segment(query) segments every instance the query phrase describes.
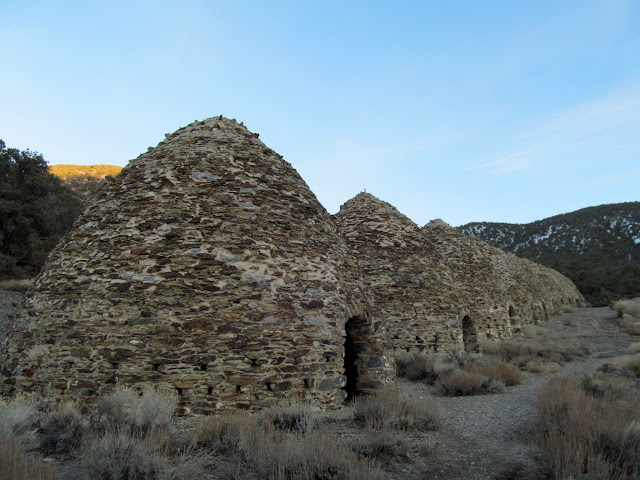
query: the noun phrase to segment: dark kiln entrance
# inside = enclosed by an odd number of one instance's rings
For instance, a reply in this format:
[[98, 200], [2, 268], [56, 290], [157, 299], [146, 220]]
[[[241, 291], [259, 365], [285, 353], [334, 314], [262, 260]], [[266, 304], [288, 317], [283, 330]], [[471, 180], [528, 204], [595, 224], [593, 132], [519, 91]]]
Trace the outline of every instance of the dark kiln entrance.
[[462, 323], [462, 329], [464, 350], [467, 352], [475, 352], [479, 351], [479, 346], [477, 340], [477, 334], [476, 329], [474, 323], [469, 316], [464, 316]]
[[345, 324], [345, 328], [346, 336], [344, 346], [344, 374], [347, 380], [344, 389], [347, 395], [346, 401], [350, 401], [357, 395], [361, 394], [363, 390], [358, 387], [361, 369], [365, 364], [364, 357], [369, 349], [368, 341], [369, 331], [369, 326], [366, 321], [358, 317], [351, 317]]

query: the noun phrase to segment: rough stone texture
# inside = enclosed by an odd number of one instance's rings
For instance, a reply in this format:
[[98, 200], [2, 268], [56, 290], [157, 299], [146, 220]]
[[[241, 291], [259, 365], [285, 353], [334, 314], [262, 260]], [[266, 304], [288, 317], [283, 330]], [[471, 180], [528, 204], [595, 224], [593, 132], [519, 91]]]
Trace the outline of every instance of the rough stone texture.
[[459, 347], [474, 350], [478, 348], [478, 342], [488, 338], [508, 338], [519, 334], [523, 324], [536, 322], [554, 313], [563, 305], [584, 306], [584, 299], [571, 282], [555, 271], [495, 248], [476, 238], [464, 236], [440, 220], [433, 221], [421, 229], [392, 206], [367, 193], [362, 193], [343, 205], [334, 218], [352, 253], [358, 258], [363, 279], [375, 297], [374, 317], [384, 319], [389, 335], [387, 342], [392, 349], [422, 349], [435, 352]]
[[22, 305], [24, 294], [17, 292], [0, 290], [0, 357], [3, 349], [3, 345], [7, 335], [15, 321], [16, 316]]
[[435, 246], [446, 257], [459, 284], [465, 287], [465, 297], [475, 299], [469, 302], [472, 321], [488, 321], [486, 328], [482, 328], [479, 338], [492, 335], [489, 323], [498, 321], [498, 331], [506, 329], [500, 336], [518, 334], [522, 325], [533, 323], [548, 319], [550, 315], [559, 314], [562, 306], [583, 307], [587, 304], [583, 297], [571, 281], [556, 271], [492, 246], [478, 238], [464, 235], [440, 220], [435, 220], [423, 227], [422, 232], [429, 243]]
[[[93, 399], [119, 383], [141, 387], [148, 383], [180, 393], [184, 412], [204, 413], [225, 408], [259, 408], [279, 398], [309, 398], [321, 405], [336, 406], [343, 402], [345, 322], [356, 316], [366, 327], [360, 332], [359, 379], [362, 383], [387, 378], [393, 367], [382, 351], [380, 322], [375, 323], [369, 312], [373, 299], [359, 283], [358, 269], [328, 214], [292, 166], [236, 121], [218, 117], [184, 127], [132, 162], [111, 183], [103, 187], [72, 230], [54, 252], [27, 297], [26, 310], [13, 333], [3, 364], [3, 391], [41, 391], [49, 387], [59, 396], [77, 395]], [[370, 357], [384, 360], [371, 363]]]
[[305, 398], [327, 408], [341, 405], [346, 395], [366, 391], [394, 378], [393, 350], [417, 348], [440, 352], [459, 347], [475, 350], [478, 339], [517, 335], [522, 324], [545, 318], [563, 304], [581, 305], [584, 301], [571, 282], [554, 271], [500, 251], [473, 237], [465, 237], [439, 220], [421, 229], [392, 206], [364, 193], [347, 202], [332, 219], [294, 169], [237, 121], [216, 117], [184, 127], [133, 161], [114, 180], [104, 185], [67, 237], [55, 249], [28, 294], [25, 309], [18, 318], [3, 351], [1, 394], [48, 390], [61, 397], [79, 396], [90, 402], [120, 383], [140, 388], [150, 385], [180, 394], [181, 413], [210, 413], [217, 410], [262, 408], [284, 398]]
[[387, 343], [393, 348], [411, 349], [416, 348], [437, 351], [449, 349], [458, 344], [459, 330], [455, 322], [462, 318], [462, 294], [445, 260], [437, 250], [425, 240], [418, 226], [387, 203], [379, 200], [371, 194], [362, 193], [343, 205], [334, 218], [351, 251], [358, 259], [363, 280], [367, 283], [376, 300], [372, 307], [375, 317], [384, 319], [388, 333]]

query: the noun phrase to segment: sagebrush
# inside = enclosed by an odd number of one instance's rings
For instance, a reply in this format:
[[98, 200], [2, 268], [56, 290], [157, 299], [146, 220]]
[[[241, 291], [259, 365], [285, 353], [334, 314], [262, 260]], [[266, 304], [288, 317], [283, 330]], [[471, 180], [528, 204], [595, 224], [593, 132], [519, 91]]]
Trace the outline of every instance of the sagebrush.
[[583, 378], [581, 386], [570, 378], [553, 378], [539, 393], [537, 400], [540, 423], [535, 438], [555, 478], [623, 479], [637, 476], [640, 472], [640, 399], [636, 382], [622, 386], [617, 376], [610, 373], [600, 373], [598, 379]]

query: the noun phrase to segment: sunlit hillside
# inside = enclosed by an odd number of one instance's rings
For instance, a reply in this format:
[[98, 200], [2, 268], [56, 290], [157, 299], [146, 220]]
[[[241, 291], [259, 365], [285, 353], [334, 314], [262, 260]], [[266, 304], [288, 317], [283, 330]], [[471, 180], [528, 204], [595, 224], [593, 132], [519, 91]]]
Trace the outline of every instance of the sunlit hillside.
[[79, 197], [85, 204], [97, 191], [104, 182], [106, 176], [116, 176], [123, 168], [119, 166], [109, 165], [81, 165], [60, 164], [49, 166], [49, 172], [58, 177], [70, 187]]
[[89, 177], [96, 178], [102, 178], [106, 176], [116, 176], [122, 169], [123, 167], [111, 165], [81, 165], [60, 164], [49, 166], [50, 172], [63, 180], [80, 177], [85, 178]]

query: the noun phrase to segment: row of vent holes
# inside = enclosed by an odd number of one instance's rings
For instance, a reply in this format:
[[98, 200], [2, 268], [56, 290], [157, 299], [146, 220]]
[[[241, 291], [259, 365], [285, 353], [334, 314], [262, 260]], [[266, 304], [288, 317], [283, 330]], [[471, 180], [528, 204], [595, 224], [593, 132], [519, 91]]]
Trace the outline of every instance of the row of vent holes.
[[[265, 382], [266, 389], [269, 391], [273, 391], [273, 384], [269, 382], [267, 382], [266, 384]], [[310, 387], [310, 383], [309, 379], [303, 379], [305, 389], [309, 389]], [[177, 392], [179, 396], [183, 396], [183, 389], [179, 387], [176, 387]], [[212, 395], [213, 393], [213, 387], [207, 387], [207, 395]], [[238, 384], [236, 387], [236, 392], [241, 392], [242, 387]]]
[[[183, 396], [183, 389], [179, 387], [176, 387], [177, 392], [179, 396]], [[207, 395], [212, 395], [213, 393], [213, 387], [207, 387]], [[237, 386], [236, 388], [238, 392], [240, 387], [241, 386]]]
[[[157, 372], [161, 364], [152, 364], [152, 370]], [[200, 367], [200, 371], [207, 371], [207, 368], [208, 364], [201, 364]], [[329, 356], [326, 357], [326, 362], [331, 362], [333, 359], [333, 357]], [[258, 361], [256, 360], [251, 360], [252, 364], [252, 366], [258, 366], [256, 362]], [[117, 368], [118, 363], [112, 363], [113, 368]]]
[[[161, 364], [152, 364], [152, 370], [154, 371], [158, 371]], [[203, 371], [207, 371], [207, 368], [208, 364], [201, 364], [200, 366], [200, 370]], [[113, 368], [116, 368], [118, 364], [116, 363], [112, 363]]]
[[[310, 387], [310, 380], [308, 379], [303, 379], [304, 387], [305, 389], [309, 389]], [[273, 384], [269, 382], [265, 383], [265, 384], [267, 391], [273, 391]], [[238, 391], [240, 391], [240, 387], [238, 385], [237, 390]]]
[[[152, 364], [152, 370], [154, 371], [158, 371], [161, 364]], [[208, 364], [201, 364], [200, 366], [200, 370], [203, 371], [207, 371], [207, 368]], [[333, 357], [329, 356], [326, 357], [327, 362], [331, 362]], [[112, 363], [113, 368], [117, 368], [118, 363]], [[252, 359], [253, 365], [251, 366], [257, 366], [254, 359], [253, 361]], [[305, 379], [305, 387], [308, 380]], [[416, 337], [417, 339], [420, 337]], [[408, 348], [407, 351], [409, 351]]]

